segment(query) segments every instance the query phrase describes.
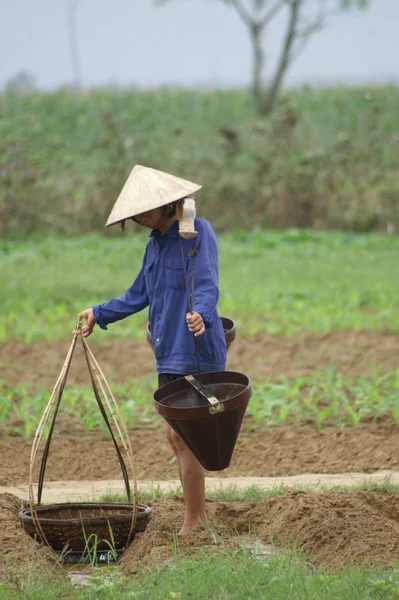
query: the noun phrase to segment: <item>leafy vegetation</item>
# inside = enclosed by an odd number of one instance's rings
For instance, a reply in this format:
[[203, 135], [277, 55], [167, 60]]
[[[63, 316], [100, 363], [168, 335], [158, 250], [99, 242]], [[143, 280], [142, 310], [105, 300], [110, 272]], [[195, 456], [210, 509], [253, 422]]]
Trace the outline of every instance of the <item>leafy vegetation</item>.
[[200, 92], [179, 90], [121, 93], [107, 91], [73, 94], [64, 91], [19, 97], [9, 93], [0, 97], [0, 225], [3, 238], [23, 238], [31, 232], [69, 234], [102, 230], [107, 215], [134, 163], [149, 165], [196, 180], [205, 186], [198, 195], [198, 205], [202, 215], [211, 220], [219, 230], [244, 226], [340, 228], [356, 230], [393, 229], [399, 227], [397, 160], [399, 139], [398, 130], [398, 88], [386, 87], [315, 89], [307, 87], [284, 93], [278, 106], [269, 119], [260, 119], [255, 113], [249, 91], [224, 91]]
[[333, 368], [317, 370], [312, 376], [298, 377], [291, 381], [282, 375], [280, 381], [268, 381], [254, 384], [254, 396], [249, 407], [248, 417], [252, 416], [255, 422], [264, 426], [275, 425], [312, 423], [319, 428], [329, 425], [338, 426], [356, 426], [362, 421], [376, 420], [384, 416], [393, 416], [399, 423], [399, 370], [393, 371], [383, 374], [377, 369], [372, 369], [371, 377], [358, 376], [346, 378], [341, 374], [335, 372]]
[[[293, 230], [278, 232], [260, 230], [255, 232], [239, 231], [220, 235], [220, 314], [235, 319], [239, 335], [251, 336], [260, 331], [278, 335], [295, 335], [302, 331], [323, 334], [332, 331], [358, 330], [381, 331], [399, 331], [399, 292], [397, 259], [399, 247], [399, 237], [382, 234], [354, 234], [334, 232], [323, 233]], [[30, 342], [68, 339], [75, 324], [77, 315], [84, 308], [122, 294], [131, 284], [139, 270], [147, 238], [139, 233], [119, 238], [106, 238], [90, 235], [74, 239], [49, 239], [24, 242], [4, 242], [0, 248], [0, 279], [2, 283], [2, 310], [0, 316], [0, 343], [15, 339]], [[146, 310], [111, 326], [108, 332], [95, 331], [95, 339], [102, 341], [112, 338], [145, 339]]]
[[[49, 399], [50, 391], [45, 389], [34, 392], [30, 384], [21, 384], [15, 387], [0, 381], [0, 425], [3, 435], [16, 434], [29, 439], [34, 433]], [[122, 386], [112, 385], [113, 393], [117, 397], [123, 419], [128, 426], [149, 424], [155, 417], [150, 399], [156, 386], [154, 381], [148, 379], [141, 380], [137, 379]], [[91, 387], [79, 387], [66, 385], [62, 401], [62, 412], [70, 417], [75, 418], [84, 428], [86, 434], [96, 430], [100, 430], [107, 434], [107, 430], [102, 416], [95, 399], [94, 393]]]
[[[290, 381], [282, 375], [279, 380], [252, 381], [253, 396], [248, 409], [244, 427], [297, 424], [312, 424], [319, 428], [327, 426], [354, 426], [363, 421], [379, 420], [383, 417], [391, 417], [399, 422], [399, 370], [384, 373], [372, 368], [370, 377], [359, 376], [346, 378], [330, 368], [320, 370], [308, 377], [297, 377]], [[3, 436], [18, 434], [25, 438], [31, 438], [50, 395], [48, 390], [33, 391], [29, 384], [13, 387], [0, 382], [0, 426]], [[156, 386], [155, 377], [142, 380], [137, 378], [122, 386], [112, 385], [113, 394], [117, 397], [123, 420], [127, 426], [145, 425], [158, 419], [153, 409], [150, 399]], [[90, 387], [67, 386], [64, 392], [62, 411], [83, 425], [86, 434], [98, 430], [107, 431]]]

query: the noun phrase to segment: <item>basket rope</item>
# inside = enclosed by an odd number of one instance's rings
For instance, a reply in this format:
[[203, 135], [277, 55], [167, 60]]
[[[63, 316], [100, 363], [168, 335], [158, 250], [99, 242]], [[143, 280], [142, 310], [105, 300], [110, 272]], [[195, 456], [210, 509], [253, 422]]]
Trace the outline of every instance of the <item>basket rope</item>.
[[[78, 336], [80, 335], [95, 397], [102, 416], [112, 439], [117, 454], [125, 485], [128, 502], [132, 504], [132, 516], [128, 538], [129, 539], [136, 524], [138, 506], [137, 497], [137, 482], [132, 448], [129, 436], [116, 400], [100, 367], [81, 332], [81, 323], [77, 322], [73, 338], [61, 371], [39, 423], [33, 442], [31, 451], [28, 490], [30, 510], [34, 527], [38, 536], [42, 542], [51, 547], [46, 537], [36, 511], [36, 507], [40, 506], [47, 460], [49, 452], [55, 423], [69, 371]], [[54, 405], [54, 412], [41, 462], [38, 486], [37, 505], [35, 501], [33, 475], [40, 443]], [[133, 479], [133, 495], [132, 495], [127, 468], [121, 453], [99, 391], [99, 387], [103, 396], [106, 405], [117, 431], [129, 464]]]

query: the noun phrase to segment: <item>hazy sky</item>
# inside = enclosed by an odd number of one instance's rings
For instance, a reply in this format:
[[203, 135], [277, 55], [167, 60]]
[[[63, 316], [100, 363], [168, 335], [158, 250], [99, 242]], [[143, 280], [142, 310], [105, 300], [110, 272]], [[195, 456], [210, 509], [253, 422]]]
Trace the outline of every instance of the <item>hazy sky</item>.
[[[78, 0], [78, 25], [83, 83], [87, 86], [111, 83], [134, 84], [145, 87], [167, 84], [225, 86], [241, 86], [249, 83], [251, 70], [251, 50], [246, 30], [234, 11], [215, 0], [175, 0], [165, 7], [156, 7], [154, 0]], [[366, 13], [356, 12], [332, 18], [324, 31], [315, 35], [289, 72], [287, 83], [294, 84], [299, 82], [320, 83], [324, 81], [399, 81], [399, 0], [371, 0], [371, 7]], [[0, 0], [0, 86], [19, 71], [26, 70], [32, 73], [40, 87], [50, 89], [72, 81], [73, 75], [68, 40], [68, 0]], [[279, 49], [285, 20], [283, 14], [269, 29], [265, 38], [267, 53], [267, 68], [271, 68]]]

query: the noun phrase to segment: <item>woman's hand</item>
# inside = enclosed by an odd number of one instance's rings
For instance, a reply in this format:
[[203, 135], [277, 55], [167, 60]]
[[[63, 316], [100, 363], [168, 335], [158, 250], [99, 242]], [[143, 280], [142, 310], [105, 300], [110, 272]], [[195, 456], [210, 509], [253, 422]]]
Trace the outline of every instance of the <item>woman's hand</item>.
[[86, 323], [84, 327], [80, 331], [80, 327], [72, 333], [78, 333], [82, 332], [83, 337], [87, 337], [91, 335], [95, 326], [96, 322], [91, 307], [81, 312], [78, 316], [78, 321], [80, 325], [82, 319], [85, 319]]
[[201, 336], [205, 331], [205, 325], [202, 316], [196, 312], [191, 313], [187, 313], [186, 319], [190, 332], [194, 333], [194, 336], [197, 337]]

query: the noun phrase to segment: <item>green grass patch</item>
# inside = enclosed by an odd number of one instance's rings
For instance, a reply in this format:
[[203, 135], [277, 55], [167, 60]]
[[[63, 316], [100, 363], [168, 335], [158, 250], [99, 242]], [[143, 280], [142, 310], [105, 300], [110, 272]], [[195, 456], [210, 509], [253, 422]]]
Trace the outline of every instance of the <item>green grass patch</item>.
[[[252, 381], [253, 395], [250, 401], [243, 427], [249, 429], [256, 427], [311, 424], [319, 428], [327, 426], [355, 426], [364, 421], [375, 421], [387, 416], [399, 422], [399, 370], [383, 373], [373, 366], [369, 377], [359, 376], [346, 377], [330, 368], [317, 371], [310, 376], [300, 377], [289, 380], [283, 376], [277, 381]], [[5, 382], [0, 382], [0, 425], [3, 436], [18, 434], [25, 438], [32, 436], [49, 399], [49, 390], [34, 391], [30, 384], [11, 386]], [[136, 379], [121, 385], [111, 384], [111, 388], [118, 402], [122, 417], [128, 427], [159, 422], [151, 400], [155, 385], [155, 377], [142, 380]], [[90, 387], [66, 386], [62, 402], [62, 411], [82, 424], [87, 434], [97, 430], [107, 431]]]
[[[239, 501], [243, 501], [255, 504], [265, 502], [268, 498], [283, 494], [287, 490], [281, 485], [269, 490], [263, 489], [256, 485], [252, 485], [244, 488], [239, 488], [234, 485], [227, 484], [220, 487], [220, 489], [206, 491], [206, 499], [210, 501], [230, 502]], [[179, 485], [174, 488], [167, 491], [162, 490], [159, 486], [154, 486], [144, 489], [138, 489], [138, 499], [139, 503], [146, 503], [166, 497], [178, 496], [183, 497], [182, 487]], [[104, 494], [99, 498], [94, 498], [93, 501], [106, 502], [127, 503], [127, 495], [111, 491]], [[399, 493], [399, 484], [397, 488]], [[387, 487], [389, 482], [387, 480]]]
[[[282, 484], [269, 489], [265, 489], [255, 484], [242, 488], [232, 484], [221, 484], [220, 489], [206, 490], [206, 498], [209, 501], [220, 502], [244, 502], [252, 504], [258, 504], [266, 502], [270, 498], [282, 495], [288, 490], [308, 492], [315, 494], [338, 492], [344, 493], [346, 492], [369, 491], [399, 495], [399, 484], [392, 481], [391, 477], [385, 477], [383, 480], [377, 481], [370, 479], [366, 474], [363, 481], [355, 485], [347, 486], [343, 485], [327, 486], [319, 485], [317, 489], [311, 486], [297, 485], [289, 486]], [[143, 504], [164, 498], [176, 496], [183, 497], [182, 487], [179, 485], [167, 491], [161, 489], [160, 486], [154, 486], [144, 489], [138, 489], [138, 502]], [[93, 498], [92, 501], [98, 502], [123, 503], [127, 503], [127, 495], [111, 491], [102, 495], [98, 498]]]
[[179, 556], [177, 549], [175, 558], [165, 565], [141, 570], [134, 579], [123, 577], [117, 569], [95, 570], [88, 586], [80, 587], [65, 584], [35, 581], [18, 585], [14, 582], [0, 586], [0, 599], [52, 600], [78, 597], [83, 600], [125, 600], [129, 599], [146, 600], [199, 600], [208, 599], [241, 600], [245, 598], [264, 600], [309, 600], [392, 600], [398, 598], [399, 569], [383, 569], [375, 567], [352, 567], [343, 569], [341, 573], [328, 573], [320, 569], [315, 569], [306, 562], [299, 552], [275, 553], [262, 559], [255, 549], [246, 546], [233, 550], [222, 546], [219, 551], [199, 548], [195, 557], [189, 559]]
[[[277, 232], [259, 230], [255, 232], [238, 232], [220, 235], [220, 314], [235, 319], [239, 335], [252, 336], [257, 332], [293, 336], [302, 331], [323, 334], [333, 331], [358, 330], [399, 332], [399, 284], [397, 259], [399, 248], [399, 238], [382, 234], [348, 234], [336, 232], [321, 233], [292, 230]], [[91, 235], [75, 239], [52, 239], [23, 242], [3, 242], [0, 248], [0, 277], [3, 293], [0, 320], [0, 344], [16, 338], [27, 343], [68, 339], [75, 325], [77, 314], [85, 308], [123, 294], [135, 278], [140, 268], [147, 238], [139, 233], [121, 238], [107, 238]], [[108, 332], [96, 331], [95, 340], [124, 339], [144, 339], [147, 310], [110, 326]]]

